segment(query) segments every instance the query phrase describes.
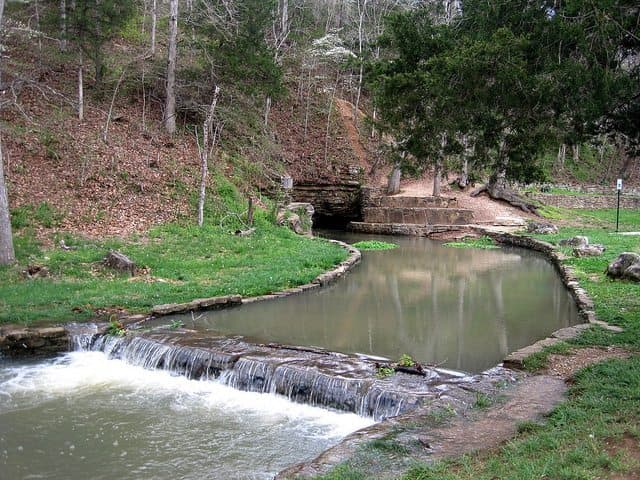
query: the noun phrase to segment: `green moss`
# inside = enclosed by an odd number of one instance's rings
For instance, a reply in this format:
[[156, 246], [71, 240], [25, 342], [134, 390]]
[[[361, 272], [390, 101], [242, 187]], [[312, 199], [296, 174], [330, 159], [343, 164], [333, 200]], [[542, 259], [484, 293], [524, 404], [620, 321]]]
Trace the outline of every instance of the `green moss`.
[[361, 242], [354, 243], [353, 246], [361, 250], [385, 250], [397, 248], [397, 244], [380, 241], [359, 241]]

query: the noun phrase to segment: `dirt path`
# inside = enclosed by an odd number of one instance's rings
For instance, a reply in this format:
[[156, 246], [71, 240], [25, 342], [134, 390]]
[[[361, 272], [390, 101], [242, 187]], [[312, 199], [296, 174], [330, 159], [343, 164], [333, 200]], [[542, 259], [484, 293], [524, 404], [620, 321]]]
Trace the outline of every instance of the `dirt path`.
[[[368, 162], [368, 155], [361, 141], [360, 135], [353, 119], [353, 113], [354, 105], [343, 99], [336, 99], [336, 104], [341, 115], [348, 139], [349, 142], [359, 163], [359, 165], [366, 169], [370, 168]], [[365, 115], [359, 112], [360, 119], [364, 119]]]
[[[623, 358], [628, 356], [627, 352], [618, 348], [586, 348], [577, 350], [571, 355], [551, 355], [549, 361], [549, 366], [543, 374], [527, 376], [508, 389], [495, 405], [485, 409], [471, 408], [440, 425], [434, 425], [434, 413], [418, 411], [380, 423], [351, 435], [338, 445], [324, 452], [313, 461], [292, 467], [279, 475], [276, 479], [305, 478], [324, 474], [337, 465], [345, 462], [362, 472], [366, 478], [387, 479], [399, 478], [415, 462], [427, 463], [460, 456], [467, 453], [490, 450], [499, 446], [515, 436], [519, 423], [526, 421], [539, 421], [564, 399], [568, 381], [578, 369], [611, 358]], [[371, 442], [377, 442], [387, 448], [362, 448]]]
[[[526, 213], [504, 202], [499, 202], [490, 198], [485, 194], [475, 197], [470, 197], [471, 187], [464, 191], [457, 189], [453, 189], [449, 184], [454, 181], [453, 177], [447, 179], [443, 179], [442, 192], [443, 196], [457, 198], [458, 208], [471, 209], [474, 213], [474, 219], [476, 223], [483, 224], [496, 224], [500, 225], [505, 224], [510, 225], [524, 222], [528, 219], [532, 219], [539, 218], [534, 215]], [[401, 191], [397, 196], [431, 196], [433, 179], [427, 175], [422, 178], [415, 180], [405, 180], [401, 182]]]

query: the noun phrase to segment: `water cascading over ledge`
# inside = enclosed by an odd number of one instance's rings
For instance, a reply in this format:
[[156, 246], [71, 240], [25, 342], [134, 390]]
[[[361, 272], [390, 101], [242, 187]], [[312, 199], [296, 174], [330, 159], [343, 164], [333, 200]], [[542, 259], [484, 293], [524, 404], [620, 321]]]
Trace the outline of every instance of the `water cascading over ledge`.
[[380, 420], [401, 414], [446, 395], [458, 387], [473, 389], [472, 385], [483, 380], [483, 375], [468, 376], [432, 369], [425, 369], [425, 376], [397, 373], [385, 379], [376, 377], [376, 363], [370, 359], [319, 350], [248, 343], [240, 337], [216, 336], [202, 336], [185, 330], [146, 333], [138, 335], [131, 334], [121, 337], [96, 333], [71, 333], [73, 350], [102, 351], [109, 357], [149, 369], [161, 369], [196, 380], [217, 381], [239, 390], [282, 395], [295, 402], [350, 412]]

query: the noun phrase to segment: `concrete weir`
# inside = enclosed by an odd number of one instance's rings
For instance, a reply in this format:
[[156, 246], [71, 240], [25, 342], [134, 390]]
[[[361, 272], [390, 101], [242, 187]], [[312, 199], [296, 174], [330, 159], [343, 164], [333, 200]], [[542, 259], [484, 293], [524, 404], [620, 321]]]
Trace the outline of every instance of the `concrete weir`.
[[70, 333], [74, 350], [102, 351], [110, 358], [117, 359], [149, 369], [160, 369], [192, 379], [217, 381], [239, 390], [282, 395], [294, 402], [355, 413], [381, 420], [399, 415], [435, 401], [460, 389], [464, 391], [482, 390], [502, 376], [498, 371], [472, 376], [435, 368], [425, 368], [418, 374], [400, 372], [382, 379], [378, 374], [380, 364], [375, 359], [326, 351], [320, 349], [268, 344], [255, 344], [238, 337], [204, 335], [188, 330], [169, 331], [165, 330], [143, 333], [129, 332], [125, 337], [102, 334], [96, 326], [80, 326]]

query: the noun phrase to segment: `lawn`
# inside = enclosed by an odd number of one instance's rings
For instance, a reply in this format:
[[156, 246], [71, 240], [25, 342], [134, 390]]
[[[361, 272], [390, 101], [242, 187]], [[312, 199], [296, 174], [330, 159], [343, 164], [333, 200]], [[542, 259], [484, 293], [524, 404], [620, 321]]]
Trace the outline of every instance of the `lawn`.
[[[17, 266], [0, 268], [0, 323], [40, 324], [75, 321], [93, 318], [98, 314], [123, 309], [131, 313], [148, 312], [152, 305], [188, 301], [197, 298], [234, 294], [252, 296], [264, 294], [306, 283], [346, 258], [346, 251], [340, 247], [323, 240], [298, 236], [286, 228], [274, 226], [265, 213], [256, 218], [256, 231], [252, 236], [240, 237], [233, 234], [233, 229], [211, 222], [201, 228], [193, 225], [176, 223], [155, 228], [140, 238], [92, 241], [66, 237], [65, 242], [70, 249], [42, 249], [27, 230], [16, 234]], [[115, 273], [101, 263], [110, 249], [118, 249], [138, 265], [136, 277]], [[48, 274], [40, 278], [29, 278], [24, 272], [29, 265], [46, 268]]]

